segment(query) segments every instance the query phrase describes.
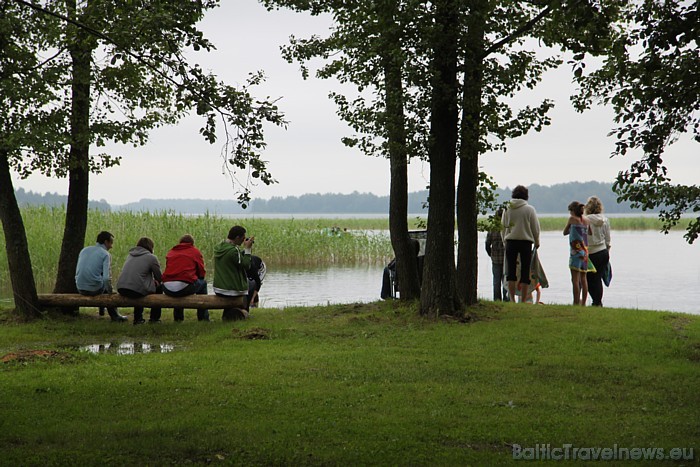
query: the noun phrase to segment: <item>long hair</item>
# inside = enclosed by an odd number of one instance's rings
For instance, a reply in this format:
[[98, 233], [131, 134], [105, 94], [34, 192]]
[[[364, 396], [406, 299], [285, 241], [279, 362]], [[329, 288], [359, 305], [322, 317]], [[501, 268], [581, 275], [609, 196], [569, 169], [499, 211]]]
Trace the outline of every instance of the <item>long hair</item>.
[[603, 212], [603, 205], [600, 199], [594, 196], [589, 197], [585, 206], [585, 212], [588, 214], [599, 214]]

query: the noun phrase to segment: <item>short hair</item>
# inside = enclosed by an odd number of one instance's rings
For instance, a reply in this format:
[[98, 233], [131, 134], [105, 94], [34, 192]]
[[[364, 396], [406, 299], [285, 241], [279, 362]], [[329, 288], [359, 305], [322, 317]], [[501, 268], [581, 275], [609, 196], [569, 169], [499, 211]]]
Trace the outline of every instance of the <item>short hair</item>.
[[232, 227], [229, 231], [227, 238], [231, 240], [241, 236], [245, 236], [246, 232], [246, 229], [241, 226], [237, 225]]
[[187, 243], [194, 244], [195, 242], [194, 237], [190, 234], [185, 234], [180, 238], [179, 243]]
[[589, 197], [585, 206], [585, 212], [588, 214], [599, 214], [603, 212], [603, 205], [600, 199], [594, 196]]
[[97, 243], [102, 244], [103, 244], [107, 241], [113, 240], [114, 239], [114, 235], [107, 231], [101, 231], [97, 236], [97, 240], [96, 238]]
[[572, 213], [578, 216], [582, 216], [584, 212], [584, 205], [577, 201], [572, 201], [568, 206], [568, 210]]
[[519, 199], [528, 200], [529, 196], [529, 192], [527, 188], [525, 186], [519, 185], [512, 190], [512, 196], [510, 196], [514, 199]]
[[138, 240], [137, 245], [143, 248], [144, 248], [150, 252], [153, 253], [154, 249], [154, 241], [148, 237], [143, 237]]

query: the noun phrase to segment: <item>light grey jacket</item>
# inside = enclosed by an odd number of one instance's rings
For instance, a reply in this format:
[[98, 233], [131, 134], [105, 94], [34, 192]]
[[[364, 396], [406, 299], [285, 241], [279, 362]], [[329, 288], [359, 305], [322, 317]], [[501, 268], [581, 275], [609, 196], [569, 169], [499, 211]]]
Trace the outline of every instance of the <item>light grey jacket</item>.
[[122, 289], [128, 289], [143, 295], [155, 293], [156, 289], [156, 285], [155, 281], [161, 281], [162, 275], [160, 265], [156, 256], [143, 247], [138, 246], [131, 249], [122, 269], [117, 285], [117, 290]]

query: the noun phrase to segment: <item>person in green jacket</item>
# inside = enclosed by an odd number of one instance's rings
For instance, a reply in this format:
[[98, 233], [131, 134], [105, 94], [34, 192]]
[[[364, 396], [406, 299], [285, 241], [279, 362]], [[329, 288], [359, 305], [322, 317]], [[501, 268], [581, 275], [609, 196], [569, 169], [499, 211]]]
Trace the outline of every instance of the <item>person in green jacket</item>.
[[[214, 248], [214, 263], [215, 269], [214, 273], [213, 288], [216, 295], [225, 296], [246, 296], [246, 311], [248, 311], [251, 288], [246, 272], [251, 266], [252, 247], [254, 243], [254, 237], [246, 238], [246, 229], [241, 226], [234, 226], [230, 230], [226, 239]], [[235, 309], [223, 309], [222, 320], [233, 319], [239, 315]]]

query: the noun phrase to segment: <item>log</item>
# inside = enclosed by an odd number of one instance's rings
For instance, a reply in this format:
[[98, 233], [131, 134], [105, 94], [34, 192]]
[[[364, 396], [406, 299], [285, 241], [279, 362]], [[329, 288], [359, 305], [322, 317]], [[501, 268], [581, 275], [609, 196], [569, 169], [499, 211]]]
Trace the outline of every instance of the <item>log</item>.
[[216, 309], [233, 308], [244, 309], [246, 304], [246, 296], [228, 297], [223, 297], [215, 295], [190, 295], [182, 297], [173, 297], [163, 294], [153, 294], [138, 298], [131, 298], [116, 294], [105, 294], [92, 296], [77, 294], [38, 294], [39, 305], [45, 307], [129, 307], [140, 306], [148, 308], [154, 307], [169, 308], [208, 309]]

